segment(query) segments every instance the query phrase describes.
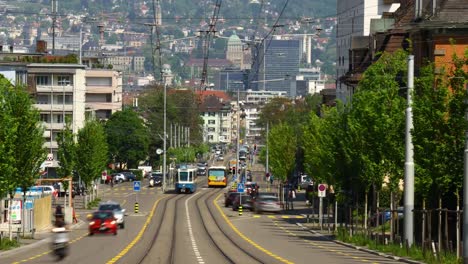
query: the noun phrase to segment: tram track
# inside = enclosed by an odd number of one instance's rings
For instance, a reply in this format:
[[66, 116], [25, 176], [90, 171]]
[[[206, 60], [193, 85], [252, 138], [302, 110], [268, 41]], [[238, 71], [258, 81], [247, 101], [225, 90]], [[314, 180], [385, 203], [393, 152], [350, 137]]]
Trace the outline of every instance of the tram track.
[[[209, 203], [215, 197], [225, 190], [221, 189], [216, 191], [210, 191], [198, 197], [195, 201], [198, 216], [200, 217], [202, 225], [206, 233], [210, 239], [212, 243], [226, 260], [230, 263], [239, 263], [239, 256], [236, 254], [230, 254], [234, 256], [230, 256], [227, 252], [225, 243], [220, 243], [221, 238], [216, 238], [213, 231], [212, 232], [206, 223], [214, 223], [217, 230], [219, 230], [225, 239], [222, 240], [229, 241], [238, 252], [240, 251], [250, 259], [247, 263], [266, 263], [250, 252], [244, 249], [245, 244], [244, 246], [234, 240], [222, 227], [219, 222], [216, 218], [212, 208]], [[206, 214], [204, 215], [200, 212], [208, 212], [208, 217]]]
[[169, 217], [170, 220], [169, 214], [167, 214], [168, 203], [175, 203], [175, 204], [172, 216], [172, 229], [171, 242], [170, 247], [169, 254], [166, 259], [162, 263], [174, 263], [175, 256], [176, 230], [177, 208], [178, 201], [182, 199], [185, 196], [178, 195], [174, 195], [164, 201], [163, 205], [159, 211], [164, 213], [158, 214], [158, 218], [154, 220], [155, 223], [159, 223], [157, 226], [152, 238], [151, 238], [150, 242], [144, 251], [144, 253], [141, 257], [136, 263], [141, 264], [145, 262], [150, 254], [150, 252], [154, 249], [162, 229], [166, 222]]

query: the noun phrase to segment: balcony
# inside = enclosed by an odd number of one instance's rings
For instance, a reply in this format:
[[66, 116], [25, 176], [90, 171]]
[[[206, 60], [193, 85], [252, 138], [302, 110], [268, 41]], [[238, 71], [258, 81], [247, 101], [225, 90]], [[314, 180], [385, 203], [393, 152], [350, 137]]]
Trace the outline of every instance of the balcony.
[[66, 92], [70, 93], [73, 92], [73, 86], [69, 85], [61, 86], [63, 85], [36, 85], [36, 89], [38, 93], [50, 93], [54, 92], [55, 93], [61, 93]]
[[[46, 131], [44, 132], [51, 130], [63, 130], [65, 126], [64, 123], [47, 123], [43, 122], [44, 128]], [[48, 134], [49, 138], [50, 136], [50, 131]]]
[[44, 112], [48, 112], [52, 111], [53, 112], [64, 112], [62, 111], [71, 112], [73, 111], [73, 105], [71, 104], [49, 104], [48, 102], [46, 103], [42, 103], [34, 104], [33, 106], [40, 111]]

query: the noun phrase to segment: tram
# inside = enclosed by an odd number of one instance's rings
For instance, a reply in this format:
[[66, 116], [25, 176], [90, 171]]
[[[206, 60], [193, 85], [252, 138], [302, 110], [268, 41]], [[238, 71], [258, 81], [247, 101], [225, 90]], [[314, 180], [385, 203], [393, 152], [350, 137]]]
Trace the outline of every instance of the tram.
[[197, 169], [196, 167], [192, 167], [185, 165], [181, 165], [177, 170], [177, 178], [175, 184], [175, 189], [177, 193], [194, 193], [196, 190], [196, 185]]

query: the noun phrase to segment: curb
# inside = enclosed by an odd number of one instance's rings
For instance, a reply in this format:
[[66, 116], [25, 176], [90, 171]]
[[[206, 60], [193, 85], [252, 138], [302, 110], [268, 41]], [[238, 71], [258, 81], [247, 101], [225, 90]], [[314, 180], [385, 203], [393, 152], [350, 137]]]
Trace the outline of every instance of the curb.
[[[14, 254], [22, 252], [29, 249], [34, 248], [47, 243], [50, 243], [51, 237], [50, 235], [48, 236], [33, 243], [32, 243], [25, 245], [20, 245], [19, 247], [2, 252], [0, 252], [0, 257], [7, 257]], [[73, 230], [78, 228], [82, 226], [85, 222], [84, 221], [80, 219], [76, 224], [72, 225], [69, 229]], [[50, 228], [51, 230], [52, 226], [48, 227], [42, 231], [38, 232], [39, 233], [50, 233]]]
[[304, 229], [306, 229], [310, 232], [316, 235], [318, 235], [329, 241], [331, 241], [337, 244], [351, 248], [371, 254], [380, 256], [389, 259], [405, 263], [416, 264], [426, 264], [423, 262], [421, 262], [401, 257], [388, 254], [373, 250], [369, 249], [365, 247], [356, 246], [352, 244], [346, 243], [335, 239], [331, 239], [321, 233], [304, 226], [300, 223], [297, 223], [297, 225]]

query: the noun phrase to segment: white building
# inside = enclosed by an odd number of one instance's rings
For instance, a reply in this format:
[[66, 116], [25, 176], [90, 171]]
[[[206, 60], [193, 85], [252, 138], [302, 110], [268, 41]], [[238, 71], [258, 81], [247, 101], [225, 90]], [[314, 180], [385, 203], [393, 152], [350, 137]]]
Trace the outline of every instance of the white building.
[[337, 43], [337, 61], [336, 65], [337, 71], [337, 98], [345, 102], [349, 98], [351, 98], [356, 87], [348, 86], [343, 82], [339, 80], [346, 75], [350, 69], [350, 59], [349, 52], [353, 45], [353, 39], [365, 36], [369, 36], [371, 21], [373, 19], [380, 19], [385, 12], [393, 12], [399, 8], [400, 4], [391, 2], [397, 2], [399, 1], [377, 0], [337, 0], [337, 12], [338, 20], [336, 41]]
[[256, 91], [248, 90], [245, 94], [245, 100], [241, 102], [241, 105], [244, 110], [245, 117], [242, 125], [245, 127], [246, 134], [245, 135], [247, 142], [241, 141], [244, 143], [255, 143], [256, 139], [261, 138], [261, 131], [265, 128], [257, 126], [256, 122], [259, 118], [260, 113], [262, 108], [267, 102], [276, 97], [287, 97], [287, 92], [283, 91]]

